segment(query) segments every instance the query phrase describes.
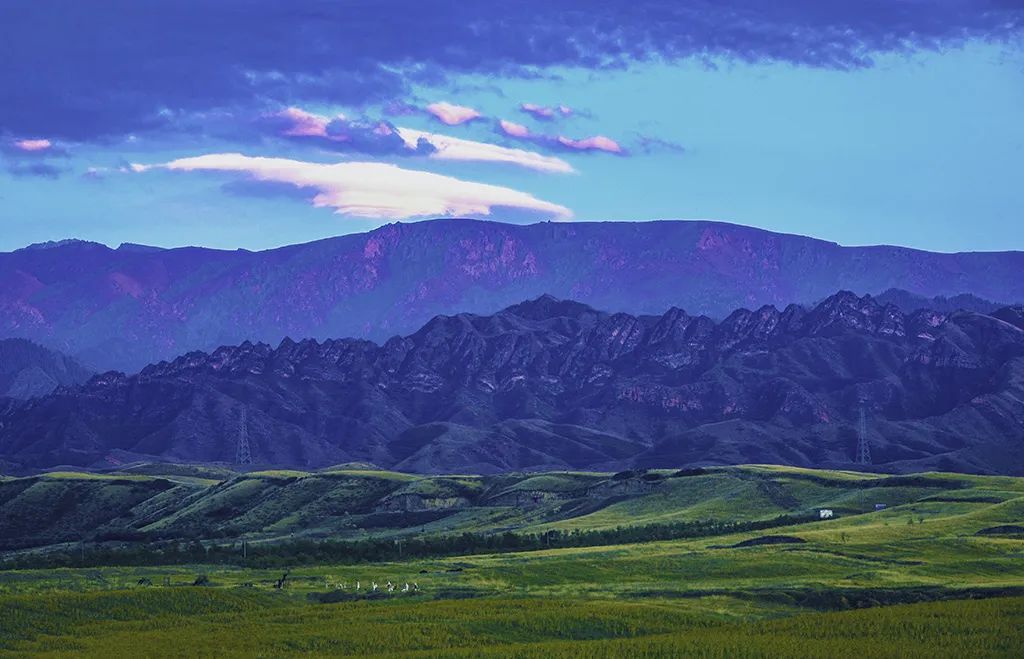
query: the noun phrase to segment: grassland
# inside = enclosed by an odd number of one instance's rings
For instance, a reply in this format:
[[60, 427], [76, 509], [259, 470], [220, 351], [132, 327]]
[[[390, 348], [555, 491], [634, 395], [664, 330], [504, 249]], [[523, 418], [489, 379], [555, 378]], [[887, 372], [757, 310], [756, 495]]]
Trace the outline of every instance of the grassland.
[[595, 530], [707, 520], [742, 522], [772, 519], [780, 515], [806, 516], [827, 507], [843, 518], [868, 513], [879, 503], [916, 514], [903, 506], [919, 505], [923, 515], [929, 501], [977, 511], [1024, 495], [1023, 479], [942, 474], [901, 477], [756, 466], [715, 468], [683, 476], [670, 471], [615, 475], [586, 473], [514, 474], [490, 476], [420, 476], [364, 469], [338, 469], [319, 472], [275, 471], [236, 473], [223, 468], [177, 465], [141, 465], [122, 472], [102, 474], [57, 473], [0, 481], [0, 551], [132, 537], [140, 541], [179, 540], [273, 542], [288, 539], [357, 539], [369, 537], [417, 537], [468, 532], [478, 533]]
[[505, 599], [441, 601], [365, 602], [314, 606], [291, 604], [252, 594], [187, 588], [166, 591], [77, 595], [56, 600], [39, 598], [7, 603], [0, 654], [115, 656], [287, 656], [296, 654], [366, 656], [625, 657], [742, 656], [923, 657], [1020, 656], [1021, 637], [1012, 633], [1024, 612], [1024, 598], [939, 602], [830, 613], [812, 613], [760, 608], [722, 598], [685, 602], [641, 602]]
[[[706, 518], [765, 519], [826, 506], [836, 511], [837, 518], [757, 531], [653, 542], [347, 564], [295, 565], [279, 589], [283, 569], [259, 569], [242, 563], [0, 570], [0, 654], [53, 654], [179, 656], [381, 655], [415, 653], [425, 656], [857, 656], [944, 657], [1024, 655], [1024, 540], [1013, 528], [1024, 523], [1024, 483], [1021, 479], [941, 474], [896, 477], [751, 466], [673, 478], [581, 474], [510, 477], [401, 478], [367, 472], [318, 475], [236, 475], [209, 486], [164, 479], [158, 497], [184, 486], [193, 506], [219, 506], [241, 486], [258, 502], [239, 496], [253, 532], [269, 536], [263, 523], [280, 524], [281, 515], [258, 519], [256, 511], [288, 501], [308, 513], [328, 496], [350, 502], [369, 495], [375, 503], [404, 494], [467, 499], [472, 504], [415, 531], [479, 528], [500, 532], [511, 520], [517, 532], [643, 525]], [[554, 493], [527, 506], [515, 506], [509, 492]], [[188, 504], [158, 517], [174, 529], [189, 509]], [[85, 480], [104, 491], [139, 481]], [[19, 487], [77, 482], [64, 476]], [[784, 544], [755, 544], [767, 536], [784, 537]], [[382, 531], [400, 539], [409, 529], [394, 527]]]

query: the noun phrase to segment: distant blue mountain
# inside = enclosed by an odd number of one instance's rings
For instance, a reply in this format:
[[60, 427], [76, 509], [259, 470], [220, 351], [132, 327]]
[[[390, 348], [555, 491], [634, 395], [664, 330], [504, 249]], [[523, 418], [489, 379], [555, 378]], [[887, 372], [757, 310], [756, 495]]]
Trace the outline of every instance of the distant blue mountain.
[[1024, 300], [1024, 252], [942, 254], [897, 247], [846, 247], [815, 239], [705, 221], [509, 224], [467, 220], [437, 220], [407, 224], [392, 224], [370, 232], [258, 252], [187, 248], [166, 250], [126, 244], [117, 249], [82, 241], [60, 241], [0, 255], [0, 336], [28, 338], [103, 368], [130, 370], [189, 351], [250, 340], [276, 343], [286, 336], [322, 339], [351, 336], [380, 340], [415, 329], [439, 313], [493, 313], [509, 305], [546, 293], [603, 308], [636, 313], [659, 313], [672, 306], [720, 319], [736, 308], [818, 301], [840, 289], [876, 294], [894, 287], [923, 298], [968, 294], [1008, 304]]
[[0, 344], [0, 397], [23, 399], [46, 395], [50, 393], [59, 386], [70, 386], [84, 383], [94, 374], [73, 359], [23, 339], [1, 339]]

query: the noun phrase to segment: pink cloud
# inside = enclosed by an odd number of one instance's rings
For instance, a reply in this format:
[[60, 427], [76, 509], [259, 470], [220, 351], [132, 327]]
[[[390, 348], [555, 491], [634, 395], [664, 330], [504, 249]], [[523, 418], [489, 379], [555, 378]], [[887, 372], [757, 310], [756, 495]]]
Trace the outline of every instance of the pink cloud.
[[301, 161], [282, 158], [252, 157], [237, 153], [215, 153], [152, 165], [131, 164], [131, 171], [143, 173], [154, 169], [189, 172], [196, 171], [236, 172], [261, 181], [284, 183], [316, 191], [311, 203], [316, 207], [332, 208], [337, 214], [378, 219], [400, 219], [435, 216], [487, 216], [496, 208], [506, 207], [541, 213], [560, 220], [571, 220], [572, 212], [566, 207], [539, 199], [527, 193], [502, 186], [478, 183], [429, 172], [401, 168], [395, 165], [373, 162], [345, 162], [330, 164]]
[[531, 103], [521, 103], [520, 110], [528, 113], [539, 119], [549, 120], [554, 118], [558, 115], [565, 117], [574, 114], [571, 108], [563, 104], [553, 107], [539, 105]]
[[420, 140], [424, 139], [436, 149], [428, 157], [432, 159], [462, 161], [490, 162], [512, 164], [538, 171], [557, 173], [574, 173], [573, 167], [563, 159], [521, 149], [510, 148], [478, 141], [468, 140], [405, 128], [396, 128], [409, 150], [416, 150]]
[[554, 112], [551, 108], [530, 103], [524, 103], [520, 105], [520, 109], [523, 111], [531, 114], [538, 118], [546, 119], [550, 119], [554, 117]]
[[[293, 106], [275, 114], [279, 118], [287, 120], [292, 123], [282, 134], [289, 136], [322, 137], [327, 137], [327, 127], [333, 118], [309, 112]], [[340, 113], [336, 118], [345, 118]]]
[[577, 151], [600, 151], [618, 154], [624, 154], [625, 152], [621, 145], [614, 140], [602, 135], [598, 135], [581, 139], [575, 139], [560, 135], [554, 136], [533, 133], [527, 127], [517, 123], [505, 120], [500, 120], [498, 125], [501, 133], [509, 137], [555, 147], [569, 149]]
[[[429, 158], [439, 160], [491, 162], [511, 164], [539, 171], [557, 173], [571, 173], [575, 171], [568, 162], [556, 157], [543, 155], [535, 152], [406, 128], [396, 127], [386, 122], [381, 121], [374, 124], [357, 124], [358, 130], [384, 138], [397, 134], [402, 139], [396, 146], [398, 155], [407, 150], [406, 155], [425, 155]], [[282, 134], [288, 136], [317, 137], [336, 142], [348, 142], [352, 139], [345, 127], [327, 116], [311, 113], [296, 107], [292, 107], [275, 115], [290, 122]], [[434, 148], [428, 152], [421, 150], [421, 139]], [[338, 115], [341, 124], [345, 123], [343, 115]]]
[[457, 105], [446, 102], [438, 102], [430, 104], [425, 109], [436, 118], [447, 125], [458, 125], [482, 117], [481, 113], [470, 107]]
[[499, 122], [499, 127], [504, 134], [512, 137], [523, 138], [527, 138], [531, 136], [531, 132], [527, 127], [520, 124], [502, 119]]
[[597, 150], [602, 151], [619, 154], [624, 153], [622, 148], [616, 141], [604, 136], [599, 135], [581, 139], [573, 139], [562, 136], [557, 137], [557, 142], [563, 146], [572, 149], [583, 151]]
[[51, 141], [47, 139], [24, 139], [14, 141], [14, 147], [22, 151], [29, 152], [35, 152], [44, 151], [50, 149], [53, 145]]

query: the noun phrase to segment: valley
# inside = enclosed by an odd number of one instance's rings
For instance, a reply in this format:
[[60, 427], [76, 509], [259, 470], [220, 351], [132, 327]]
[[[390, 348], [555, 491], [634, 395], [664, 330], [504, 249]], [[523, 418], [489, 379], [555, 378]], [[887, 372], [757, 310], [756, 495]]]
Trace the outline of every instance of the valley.
[[[5, 553], [0, 568], [0, 652], [45, 652], [244, 655], [302, 651], [316, 654], [384, 656], [416, 649], [426, 656], [577, 656], [583, 647], [592, 656], [676, 656], [682, 651], [713, 656], [805, 656], [809, 650], [844, 657], [870, 650], [871, 656], [958, 656], [967, 651], [1010, 657], [1024, 647], [1015, 626], [1024, 610], [1024, 479], [936, 473], [902, 477], [750, 465], [675, 476], [670, 471], [627, 475], [576, 473], [490, 477], [435, 477], [352, 470], [317, 473], [228, 473], [148, 466], [121, 474], [52, 474], [0, 483], [4, 527], [10, 529], [10, 487], [62, 488], [77, 480], [83, 506], [94, 499], [125, 507], [112, 512], [180, 544], [231, 548], [191, 557], [184, 563], [117, 564], [119, 559], [140, 557], [111, 550], [131, 542], [100, 539], [114, 521], [100, 522], [83, 546], [59, 535], [85, 513], [32, 530], [40, 546]], [[315, 554], [318, 532], [410, 543], [432, 536], [535, 534], [548, 530], [649, 529], [660, 523], [709, 520], [779, 521], [770, 528], [740, 531], [721, 529], [699, 537], [516, 551], [486, 551], [417, 557], [392, 555], [339, 561]], [[470, 506], [428, 523], [367, 526], [372, 509], [410, 493], [436, 495], [450, 479], [467, 488]], [[188, 501], [163, 517], [145, 517], [147, 502], [127, 485], [164, 481], [193, 491]], [[369, 495], [362, 515], [356, 507], [347, 528], [311, 504], [341, 496], [347, 479], [360, 479]], [[648, 492], [633, 485], [630, 494], [607, 493], [601, 485], [642, 481], [653, 474], [663, 475]], [[525, 507], [505, 497], [511, 491], [561, 495]], [[216, 513], [232, 490], [239, 493], [230, 520]], [[827, 505], [836, 517], [822, 520], [815, 514]], [[300, 523], [309, 543], [292, 538]], [[778, 520], [779, 514], [800, 515], [803, 519]], [[160, 547], [157, 534], [143, 543]]]

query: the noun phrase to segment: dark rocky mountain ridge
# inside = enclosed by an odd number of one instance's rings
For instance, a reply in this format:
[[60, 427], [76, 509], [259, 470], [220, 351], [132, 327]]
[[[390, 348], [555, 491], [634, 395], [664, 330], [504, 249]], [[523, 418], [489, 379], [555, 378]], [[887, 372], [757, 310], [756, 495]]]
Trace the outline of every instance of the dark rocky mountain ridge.
[[243, 423], [256, 463], [309, 468], [358, 460], [407, 471], [483, 473], [511, 470], [604, 469], [743, 463], [769, 463], [851, 468], [863, 409], [875, 468], [891, 471], [935, 470], [1024, 474], [1024, 309], [1012, 306], [993, 313], [920, 311], [908, 312], [843, 291], [810, 308], [795, 305], [736, 310], [720, 322], [674, 308], [656, 316], [601, 312], [581, 303], [544, 296], [488, 316], [469, 314], [435, 317], [415, 333], [379, 344], [359, 339], [282, 341], [278, 347], [248, 342], [207, 352], [193, 352], [147, 367], [134, 376], [110, 371], [81, 387], [64, 387], [48, 397], [7, 406], [0, 414], [0, 459], [26, 470], [62, 464], [101, 466], [139, 458], [205, 462], [233, 462]]
[[941, 296], [927, 297], [913, 294], [907, 291], [897, 288], [892, 288], [873, 296], [877, 303], [884, 305], [891, 304], [907, 314], [920, 310], [931, 310], [946, 313], [958, 311], [968, 311], [989, 314], [1011, 305], [1004, 303], [990, 301], [968, 293], [950, 296]]
[[126, 244], [116, 249], [83, 241], [62, 241], [0, 254], [0, 337], [24, 337], [100, 367], [131, 371], [190, 350], [209, 350], [248, 339], [276, 344], [285, 336], [318, 338], [351, 336], [383, 341], [392, 335], [412, 332], [438, 314], [489, 313], [544, 293], [633, 314], [659, 314], [672, 305], [721, 320], [735, 308], [818, 301], [840, 289], [873, 294], [895, 287], [924, 298], [970, 293], [986, 300], [1024, 302], [1024, 252], [939, 254], [898, 247], [846, 247], [820, 240], [707, 221], [507, 224], [469, 220], [438, 220], [386, 226], [370, 232], [258, 252], [190, 248], [162, 249]]

